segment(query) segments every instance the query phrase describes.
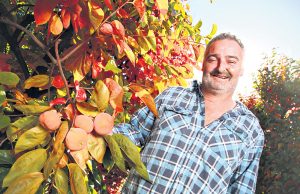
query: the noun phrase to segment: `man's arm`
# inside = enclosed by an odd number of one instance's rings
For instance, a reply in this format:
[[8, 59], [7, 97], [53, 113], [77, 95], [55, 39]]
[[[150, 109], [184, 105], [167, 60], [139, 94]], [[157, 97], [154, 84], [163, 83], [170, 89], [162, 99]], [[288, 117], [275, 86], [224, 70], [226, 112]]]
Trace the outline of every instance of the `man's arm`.
[[[149, 109], [146, 105], [133, 114], [131, 118], [129, 123], [123, 123], [118, 125], [114, 127], [113, 132], [114, 133], [120, 133], [130, 138], [133, 143], [138, 146], [143, 146], [145, 142], [146, 137], [147, 138], [151, 131], [155, 120], [155, 116], [154, 115]], [[158, 109], [162, 102], [168, 92], [169, 89], [166, 89], [166, 90], [156, 97], [155, 100], [156, 108]]]
[[228, 194], [236, 194], [234, 193], [243, 194], [250, 194], [255, 193], [257, 177], [258, 173], [259, 164], [260, 156], [261, 156], [264, 144], [264, 135], [262, 134], [257, 137], [255, 142], [254, 144], [248, 151], [244, 157], [240, 165], [232, 177], [230, 183], [229, 187], [227, 191]]

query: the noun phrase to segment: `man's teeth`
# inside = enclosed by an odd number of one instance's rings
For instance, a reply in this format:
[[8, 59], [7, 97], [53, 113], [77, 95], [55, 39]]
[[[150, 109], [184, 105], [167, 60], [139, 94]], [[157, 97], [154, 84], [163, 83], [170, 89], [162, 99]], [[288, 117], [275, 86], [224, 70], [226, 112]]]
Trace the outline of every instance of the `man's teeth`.
[[227, 79], [228, 77], [227, 76], [215, 75], [213, 76], [215, 76], [222, 79]]

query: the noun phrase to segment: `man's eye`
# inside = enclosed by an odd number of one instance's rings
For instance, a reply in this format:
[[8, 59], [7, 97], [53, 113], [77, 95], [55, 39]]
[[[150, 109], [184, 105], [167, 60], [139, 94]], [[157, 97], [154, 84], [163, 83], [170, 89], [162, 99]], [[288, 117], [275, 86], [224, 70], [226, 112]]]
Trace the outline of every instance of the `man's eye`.
[[236, 64], [238, 62], [234, 61], [229, 61], [228, 63], [232, 65]]
[[213, 62], [217, 60], [214, 58], [209, 58], [208, 57], [207, 62]]

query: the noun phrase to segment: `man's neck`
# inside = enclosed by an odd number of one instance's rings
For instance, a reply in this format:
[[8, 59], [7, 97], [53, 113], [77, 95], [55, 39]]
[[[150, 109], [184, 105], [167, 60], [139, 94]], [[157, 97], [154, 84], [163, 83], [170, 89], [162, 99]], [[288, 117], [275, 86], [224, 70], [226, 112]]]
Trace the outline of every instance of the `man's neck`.
[[226, 94], [211, 92], [204, 90], [202, 90], [202, 93], [204, 97], [205, 102], [210, 103], [219, 104], [223, 104], [227, 102], [228, 103], [235, 104], [234, 100], [232, 98], [233, 95], [231, 94]]

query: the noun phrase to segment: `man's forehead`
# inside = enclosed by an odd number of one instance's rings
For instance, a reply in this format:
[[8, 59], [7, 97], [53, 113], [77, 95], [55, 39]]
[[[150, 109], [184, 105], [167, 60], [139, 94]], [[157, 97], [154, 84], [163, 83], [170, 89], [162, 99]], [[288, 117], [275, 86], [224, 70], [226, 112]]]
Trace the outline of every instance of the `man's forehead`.
[[224, 39], [226, 40], [219, 40], [213, 43], [208, 47], [210, 48], [206, 48], [206, 53], [205, 51], [206, 56], [219, 56], [220, 54], [224, 55], [229, 58], [232, 57], [237, 58], [235, 57], [241, 58], [243, 55], [243, 50], [240, 46], [236, 41], [232, 40]]

